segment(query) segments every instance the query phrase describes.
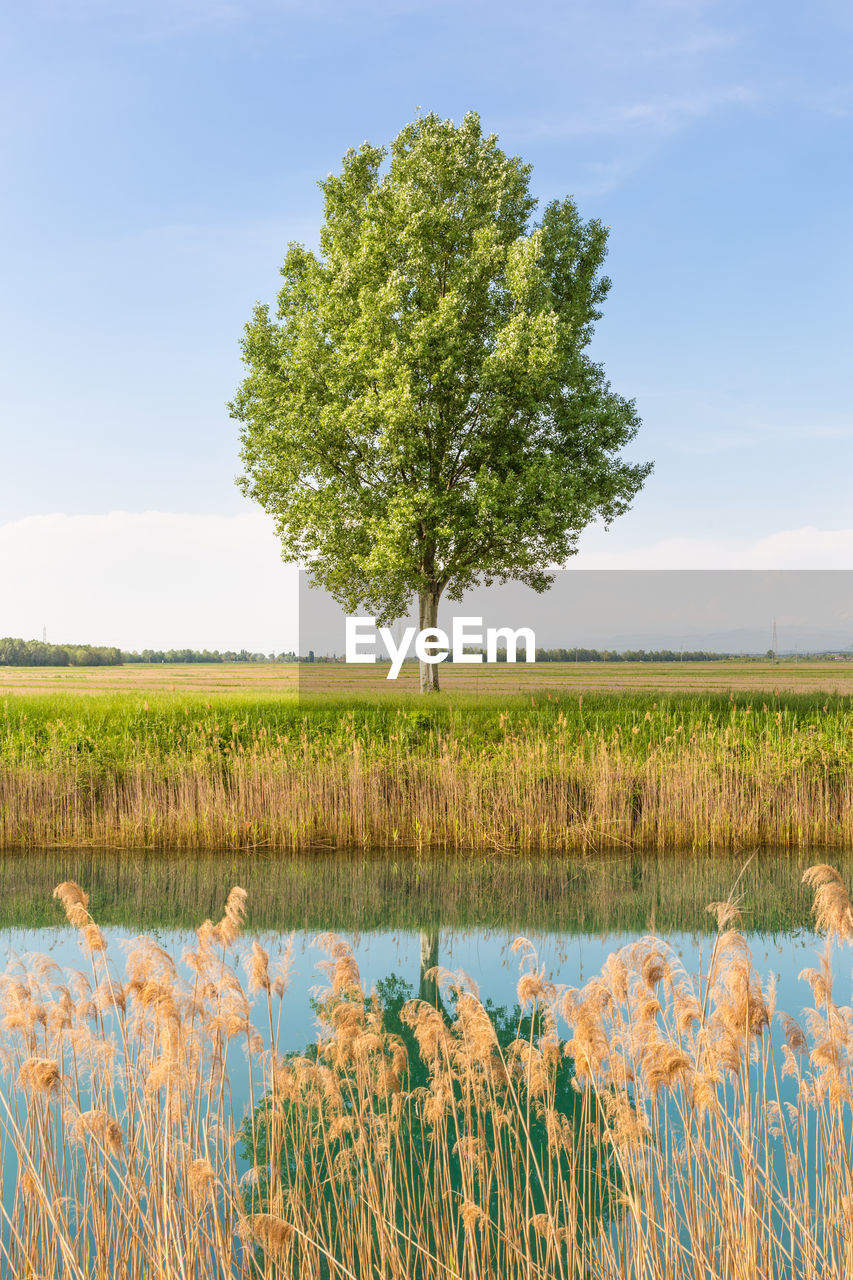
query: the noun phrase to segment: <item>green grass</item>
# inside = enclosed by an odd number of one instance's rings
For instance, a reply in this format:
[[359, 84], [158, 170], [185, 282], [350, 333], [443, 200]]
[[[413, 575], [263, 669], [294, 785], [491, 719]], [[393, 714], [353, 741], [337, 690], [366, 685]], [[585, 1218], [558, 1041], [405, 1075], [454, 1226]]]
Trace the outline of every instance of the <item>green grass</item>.
[[137, 759], [158, 760], [216, 755], [226, 758], [235, 751], [282, 751], [284, 755], [298, 753], [305, 741], [349, 749], [354, 739], [369, 747], [426, 749], [449, 735], [470, 750], [490, 750], [512, 739], [547, 740], [555, 734], [579, 740], [619, 739], [620, 748], [639, 758], [670, 740], [675, 749], [685, 749], [694, 735], [718, 735], [731, 752], [772, 750], [788, 757], [844, 767], [853, 762], [853, 697], [830, 694], [692, 694], [598, 693], [584, 696], [543, 693], [520, 696], [459, 697], [424, 700], [419, 697], [342, 699], [327, 695], [308, 700], [289, 696], [189, 697], [176, 694], [139, 695], [126, 693], [93, 697], [71, 694], [16, 696], [5, 699], [0, 712], [0, 761], [41, 765], [54, 755], [116, 768]]
[[848, 696], [827, 694], [600, 693], [584, 696], [541, 692], [520, 696], [361, 697], [192, 696], [178, 694], [24, 695], [8, 697], [0, 708], [0, 846], [81, 845], [240, 850], [369, 847], [511, 850], [603, 848], [741, 848], [745, 845], [834, 846], [847, 842], [853, 816], [853, 703]]

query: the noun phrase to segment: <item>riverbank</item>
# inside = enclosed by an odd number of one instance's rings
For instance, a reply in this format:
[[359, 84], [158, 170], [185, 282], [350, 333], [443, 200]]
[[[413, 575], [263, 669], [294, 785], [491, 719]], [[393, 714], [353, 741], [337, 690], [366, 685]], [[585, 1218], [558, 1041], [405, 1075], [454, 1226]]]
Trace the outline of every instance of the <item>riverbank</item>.
[[840, 695], [730, 693], [668, 696], [641, 693], [444, 699], [298, 699], [167, 695], [12, 696], [4, 701], [0, 730], [0, 849], [83, 847], [281, 852], [315, 848], [553, 852], [834, 847], [846, 844], [853, 829], [853, 700]]

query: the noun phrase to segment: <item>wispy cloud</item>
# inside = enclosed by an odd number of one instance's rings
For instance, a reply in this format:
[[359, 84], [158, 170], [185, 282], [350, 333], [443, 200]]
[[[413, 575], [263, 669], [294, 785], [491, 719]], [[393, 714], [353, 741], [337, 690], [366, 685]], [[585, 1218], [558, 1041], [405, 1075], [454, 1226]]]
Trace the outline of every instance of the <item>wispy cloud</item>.
[[574, 184], [574, 194], [582, 196], [603, 195], [621, 186], [647, 165], [667, 142], [697, 123], [725, 110], [752, 108], [761, 101], [759, 92], [742, 83], [688, 93], [632, 98], [622, 103], [596, 104], [594, 100], [578, 111], [513, 123], [513, 129], [530, 140], [593, 145], [594, 154], [579, 162], [580, 181]]
[[219, 32], [239, 22], [258, 7], [239, 0], [149, 0], [143, 4], [138, 0], [36, 0], [35, 9], [42, 21], [79, 26], [107, 22], [144, 40], [165, 40], [203, 31]]
[[677, 536], [626, 549], [608, 551], [599, 549], [581, 552], [571, 565], [579, 569], [727, 569], [782, 570], [853, 569], [853, 529], [828, 530], [808, 526], [776, 532], [759, 538], [715, 536], [707, 537]]
[[707, 89], [687, 94], [677, 94], [629, 100], [624, 103], [591, 108], [561, 117], [539, 120], [530, 131], [545, 138], [617, 137], [672, 134], [690, 123], [726, 108], [753, 105], [761, 99], [758, 91], [742, 83]]
[[[189, 646], [279, 651], [297, 647], [297, 577], [295, 568], [283, 565], [270, 521], [263, 514], [249, 513], [230, 517], [149, 511], [70, 516], [61, 514], [35, 516], [0, 526], [0, 578], [4, 589], [0, 605], [0, 633], [36, 637], [46, 625], [49, 639], [117, 644], [125, 648]], [[853, 569], [853, 529], [828, 530], [812, 526], [779, 531], [759, 538], [676, 536], [617, 551], [585, 550], [571, 563], [577, 569]]]

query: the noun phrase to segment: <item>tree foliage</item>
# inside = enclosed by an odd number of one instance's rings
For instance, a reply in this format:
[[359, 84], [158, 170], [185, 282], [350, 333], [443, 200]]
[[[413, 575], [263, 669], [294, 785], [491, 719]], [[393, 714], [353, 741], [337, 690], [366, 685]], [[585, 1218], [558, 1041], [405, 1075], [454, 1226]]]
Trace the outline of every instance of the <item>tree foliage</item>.
[[320, 183], [326, 201], [319, 254], [293, 243], [286, 254], [276, 312], [258, 304], [242, 342], [247, 373], [229, 409], [242, 424], [243, 489], [273, 515], [285, 559], [304, 562], [314, 583], [328, 590], [349, 612], [364, 608], [383, 622], [408, 614], [413, 593], [421, 599], [421, 626], [433, 626], [441, 594], [457, 599], [474, 584], [516, 579], [542, 591], [549, 583], [547, 569], [574, 554], [580, 532], [595, 518], [608, 523], [627, 509], [651, 467], [627, 462], [619, 454], [640, 426], [633, 402], [616, 394], [587, 349], [611, 282], [602, 273], [608, 230], [596, 219], [584, 222], [572, 198], [550, 202], [537, 223], [528, 165], [504, 153], [472, 112], [458, 125], [429, 113], [406, 126], [387, 149], [366, 144], [345, 154], [341, 172]]

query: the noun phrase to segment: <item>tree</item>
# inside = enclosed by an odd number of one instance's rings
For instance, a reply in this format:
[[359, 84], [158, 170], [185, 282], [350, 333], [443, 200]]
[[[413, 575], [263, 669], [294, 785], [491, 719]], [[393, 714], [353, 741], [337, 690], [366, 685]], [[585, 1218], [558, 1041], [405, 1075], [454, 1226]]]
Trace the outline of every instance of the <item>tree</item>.
[[[387, 149], [366, 144], [344, 155], [342, 171], [320, 183], [326, 202], [318, 255], [292, 242], [284, 262], [276, 316], [259, 304], [244, 333], [243, 354], [248, 372], [229, 408], [242, 425], [243, 490], [273, 515], [284, 559], [303, 561], [313, 583], [326, 589], [349, 613], [364, 608], [384, 623], [406, 615], [416, 593], [421, 628], [435, 628], [442, 594], [456, 601], [474, 584], [517, 579], [542, 592], [551, 582], [547, 568], [575, 554], [579, 533], [596, 517], [608, 524], [627, 509], [651, 468], [619, 457], [640, 426], [633, 402], [616, 394], [587, 350], [610, 282], [601, 272], [608, 232], [598, 220], [583, 221], [572, 199], [550, 202], [536, 224], [529, 166], [501, 151], [494, 135], [483, 136], [478, 116], [470, 112], [459, 126], [429, 113], [408, 124]], [[421, 665], [421, 688], [438, 689], [437, 665]]]

